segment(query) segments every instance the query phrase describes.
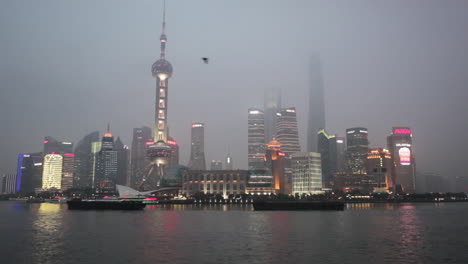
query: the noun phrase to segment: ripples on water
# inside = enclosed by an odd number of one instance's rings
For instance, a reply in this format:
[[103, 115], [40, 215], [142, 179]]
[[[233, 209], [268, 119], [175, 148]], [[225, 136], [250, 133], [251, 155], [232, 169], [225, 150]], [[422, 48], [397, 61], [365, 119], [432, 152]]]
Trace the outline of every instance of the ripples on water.
[[182, 205], [148, 206], [144, 211], [68, 211], [65, 205], [43, 203], [39, 204], [28, 204], [20, 202], [0, 202], [0, 232], [2, 240], [0, 246], [0, 263], [189, 263], [468, 263], [468, 246], [467, 231], [468, 203], [446, 204], [350, 204], [345, 211], [296, 211], [256, 212], [249, 206], [210, 205], [206, 206]]

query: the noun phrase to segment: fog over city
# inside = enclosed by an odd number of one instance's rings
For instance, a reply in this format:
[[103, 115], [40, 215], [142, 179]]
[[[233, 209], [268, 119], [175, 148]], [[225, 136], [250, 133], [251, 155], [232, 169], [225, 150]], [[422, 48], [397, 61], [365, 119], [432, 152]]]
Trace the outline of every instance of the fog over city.
[[[247, 168], [247, 108], [253, 107], [263, 108], [264, 89], [281, 88], [283, 107], [296, 106], [302, 149], [306, 147], [310, 62], [312, 58], [321, 58], [325, 92], [326, 130], [344, 137], [346, 128], [361, 126], [369, 129], [370, 147], [384, 147], [393, 126], [407, 126], [412, 128], [417, 171], [437, 172], [446, 177], [466, 176], [468, 116], [468, 15], [468, 1], [407, 0], [303, 1], [258, 0], [254, 1], [168, 0], [166, 8], [167, 59], [175, 69], [170, 81], [168, 120], [171, 135], [180, 145], [181, 164], [187, 164], [190, 153], [190, 126], [193, 121], [205, 123], [206, 161], [225, 159], [229, 148], [236, 168]], [[103, 135], [109, 122], [114, 137], [118, 136], [130, 147], [133, 127], [154, 126], [155, 80], [151, 73], [151, 66], [159, 57], [163, 1], [90, 0], [68, 1], [0, 0], [0, 124], [0, 173], [15, 171], [18, 154], [42, 151], [44, 136], [52, 136], [59, 140], [78, 142], [85, 134], [98, 130]], [[201, 57], [209, 57], [209, 64], [204, 63]]]

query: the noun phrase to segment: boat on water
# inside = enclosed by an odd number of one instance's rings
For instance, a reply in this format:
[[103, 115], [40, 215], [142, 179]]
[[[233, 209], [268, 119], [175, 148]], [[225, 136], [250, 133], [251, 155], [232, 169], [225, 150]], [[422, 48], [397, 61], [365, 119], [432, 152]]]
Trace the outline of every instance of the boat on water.
[[344, 210], [345, 206], [344, 202], [338, 201], [304, 201], [300, 200], [296, 201], [267, 200], [254, 200], [253, 203], [254, 210], [258, 211], [267, 210]]
[[68, 209], [71, 210], [141, 210], [145, 208], [146, 204], [141, 201], [128, 200], [112, 199], [89, 200], [75, 199], [67, 201]]

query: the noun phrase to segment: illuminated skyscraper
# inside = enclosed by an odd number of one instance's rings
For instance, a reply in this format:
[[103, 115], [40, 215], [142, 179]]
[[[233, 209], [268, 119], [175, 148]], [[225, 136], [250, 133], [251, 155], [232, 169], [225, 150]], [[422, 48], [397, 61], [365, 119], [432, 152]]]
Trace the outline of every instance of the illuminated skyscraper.
[[130, 186], [133, 188], [137, 188], [141, 183], [146, 172], [146, 170], [149, 164], [149, 161], [147, 157], [146, 152], [147, 147], [146, 143], [152, 141], [152, 133], [151, 128], [143, 126], [142, 128], [133, 128], [133, 136], [131, 152], [131, 167]]
[[229, 150], [225, 160], [225, 170], [233, 170], [233, 160], [229, 152]]
[[118, 136], [116, 142], [115, 140], [114, 148], [113, 150], [117, 152], [117, 167], [116, 184], [123, 185], [127, 185], [128, 179], [128, 172], [129, 154], [129, 150], [128, 146], [124, 145], [121, 140]]
[[311, 74], [309, 94], [309, 112], [308, 114], [307, 149], [308, 152], [317, 152], [317, 140], [316, 135], [320, 129], [325, 129], [325, 116], [324, 91], [322, 74], [321, 65], [320, 61], [315, 58], [311, 60]]
[[368, 132], [367, 128], [359, 127], [351, 128], [346, 130], [347, 145], [346, 156], [347, 168], [349, 173], [354, 174], [366, 174], [367, 169], [366, 166], [367, 157], [369, 141], [368, 140]]
[[276, 133], [277, 126], [276, 124], [277, 116], [276, 114], [280, 111], [281, 107], [281, 93], [280, 89], [272, 88], [274, 89], [269, 89], [265, 90], [264, 107], [264, 143], [268, 143], [275, 137]]
[[285, 158], [286, 154], [281, 151], [282, 147], [281, 143], [275, 140], [273, 140], [267, 143], [267, 148], [265, 158], [265, 163], [267, 168], [271, 173], [273, 177], [273, 187], [276, 193], [285, 193], [285, 187], [287, 180], [285, 176]]
[[296, 115], [296, 111], [295, 107], [289, 107], [291, 108], [286, 108], [277, 113], [276, 128], [276, 140], [281, 143], [281, 150], [289, 156], [293, 153], [301, 151], [299, 141], [298, 128]]
[[107, 131], [104, 135], [102, 139], [101, 149], [97, 154], [97, 159], [95, 179], [95, 186], [100, 192], [105, 193], [114, 191], [117, 178], [117, 170], [118, 162], [117, 151], [114, 150], [114, 139], [108, 127]]
[[29, 153], [27, 154], [19, 154], [18, 157], [17, 171], [16, 184], [16, 192], [22, 191], [23, 192], [33, 192], [37, 188], [42, 188], [42, 170], [43, 160], [42, 153]]
[[165, 2], [164, 2], [162, 30], [160, 38], [160, 59], [155, 62], [152, 66], [152, 74], [156, 79], [156, 108], [155, 117], [154, 136], [153, 138], [155, 143], [151, 145], [148, 145], [147, 154], [150, 160], [151, 160], [152, 168], [145, 176], [142, 184], [143, 188], [155, 188], [159, 186], [170, 159], [171, 153], [171, 147], [167, 145], [168, 135], [167, 119], [168, 117], [168, 82], [173, 72], [173, 68], [170, 62], [166, 60], [166, 41], [167, 43], [165, 16]]
[[328, 134], [324, 129], [320, 129], [317, 136], [318, 138], [318, 153], [320, 153], [321, 161], [321, 166], [323, 183], [323, 187], [330, 187], [330, 183], [332, 180], [332, 175], [337, 172], [338, 162], [338, 151], [337, 146], [338, 148], [337, 136]]
[[62, 187], [62, 177], [63, 163], [63, 159], [62, 155], [58, 154], [46, 154], [44, 157], [43, 167], [42, 184], [42, 189], [55, 189], [60, 190]]
[[179, 145], [178, 145], [176, 140], [175, 140], [170, 136], [169, 135], [167, 143], [171, 148], [171, 154], [168, 166], [168, 168], [172, 168], [180, 166], [179, 165]]
[[204, 123], [193, 123], [191, 130], [191, 152], [190, 159], [188, 167], [192, 170], [206, 170], [205, 156], [204, 149]]
[[390, 190], [394, 185], [392, 177], [390, 167], [391, 169], [391, 155], [388, 149], [382, 148], [374, 148], [369, 151], [367, 158], [367, 174], [373, 176], [373, 181], [375, 182], [375, 186], [374, 191], [379, 192]]
[[44, 146], [43, 155], [55, 153], [61, 154], [62, 153], [72, 153], [73, 151], [73, 144], [72, 142], [68, 142], [62, 141], [64, 142], [59, 141], [52, 137], [48, 136], [44, 138]]
[[62, 177], [61, 190], [67, 190], [73, 187], [73, 183], [75, 168], [75, 154], [73, 153], [63, 153], [63, 158]]
[[414, 152], [412, 142], [412, 132], [410, 128], [406, 127], [393, 127], [393, 132], [387, 139], [388, 147], [391, 154], [392, 160], [391, 168], [392, 178], [394, 179], [396, 187], [401, 186], [402, 191], [409, 193], [414, 193], [416, 189], [415, 188], [415, 177], [416, 171], [415, 167]]
[[248, 111], [248, 168], [255, 167], [259, 168], [264, 166], [265, 142], [265, 124], [264, 113], [261, 109], [249, 108]]
[[92, 160], [93, 162], [92, 147], [92, 142], [95, 142], [99, 140], [99, 131], [95, 131], [85, 136], [82, 140], [77, 143], [74, 151], [75, 155], [75, 164], [74, 183], [74, 187], [92, 187], [92, 175], [94, 174]]

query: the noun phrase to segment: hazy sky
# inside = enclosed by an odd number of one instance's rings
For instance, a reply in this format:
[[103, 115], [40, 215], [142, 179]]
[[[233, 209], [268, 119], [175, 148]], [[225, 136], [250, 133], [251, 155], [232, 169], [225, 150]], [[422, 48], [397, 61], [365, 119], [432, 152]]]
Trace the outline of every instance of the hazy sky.
[[[323, 63], [327, 128], [329, 132], [343, 135], [346, 128], [357, 126], [368, 127], [371, 147], [385, 146], [392, 126], [409, 126], [413, 128], [417, 171], [437, 171], [444, 175], [466, 175], [468, 118], [468, 0], [362, 0], [344, 1], [240, 0], [235, 1], [203, 0], [167, 0], [167, 58], [175, 68], [169, 87], [169, 123], [172, 136], [180, 143], [182, 164], [189, 160], [190, 122], [205, 122], [206, 160], [224, 159], [229, 145], [234, 159], [234, 168], [244, 168], [247, 164], [247, 107], [263, 107], [263, 93], [266, 88], [277, 87], [282, 89], [283, 105], [297, 107], [301, 142], [305, 148], [310, 56], [318, 55]], [[83, 0], [79, 1], [49, 0], [0, 0], [0, 136], [0, 169], [14, 171], [18, 153], [41, 151], [43, 137], [49, 135], [61, 140], [77, 141], [87, 133], [97, 130], [103, 133], [109, 121], [114, 136], [121, 136], [125, 144], [131, 145], [132, 128], [154, 124], [155, 80], [151, 75], [150, 66], [159, 56], [159, 39], [162, 17], [162, 0]], [[210, 64], [203, 64], [200, 57], [210, 57]]]

